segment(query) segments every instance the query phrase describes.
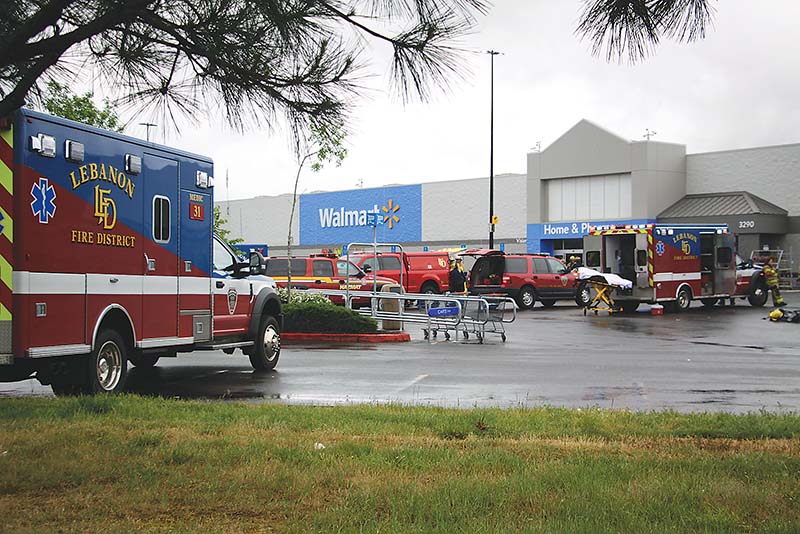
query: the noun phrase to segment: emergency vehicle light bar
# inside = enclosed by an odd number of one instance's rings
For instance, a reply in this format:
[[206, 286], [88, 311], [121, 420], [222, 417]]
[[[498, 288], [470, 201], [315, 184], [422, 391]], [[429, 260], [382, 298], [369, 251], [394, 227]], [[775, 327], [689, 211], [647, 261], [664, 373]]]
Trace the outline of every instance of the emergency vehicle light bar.
[[207, 172], [201, 171], [196, 171], [196, 186], [200, 188], [209, 188], [214, 187], [214, 180], [213, 176], [209, 176]]
[[40, 133], [36, 136], [30, 136], [31, 150], [42, 156], [51, 158], [55, 157], [56, 149], [56, 142], [55, 137]]
[[70, 140], [65, 140], [65, 156], [68, 161], [79, 163], [84, 161], [85, 150], [83, 143], [78, 142]]

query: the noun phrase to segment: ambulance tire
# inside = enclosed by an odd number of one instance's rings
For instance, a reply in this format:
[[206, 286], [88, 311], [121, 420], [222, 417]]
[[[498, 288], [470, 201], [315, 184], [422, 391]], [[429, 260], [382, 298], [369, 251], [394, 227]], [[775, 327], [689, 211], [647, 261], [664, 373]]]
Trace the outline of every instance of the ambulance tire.
[[133, 352], [129, 356], [129, 362], [138, 368], [146, 369], [154, 367], [160, 358], [160, 356], [155, 354], [144, 354]]
[[679, 290], [676, 300], [674, 302], [674, 311], [678, 313], [684, 312], [690, 308], [692, 299], [691, 292], [687, 287], [684, 287]]
[[261, 322], [255, 342], [255, 347], [253, 352], [249, 356], [251, 364], [255, 370], [259, 371], [274, 370], [280, 355], [280, 335], [277, 321], [272, 316], [265, 316]]
[[89, 394], [114, 394], [123, 392], [127, 375], [127, 358], [128, 348], [120, 335], [113, 330], [105, 329], [99, 333], [96, 340], [95, 349], [88, 358], [86, 391]]
[[751, 306], [756, 307], [763, 307], [766, 303], [769, 296], [769, 292], [766, 286], [763, 282], [759, 281], [753, 287], [750, 293], [747, 298]]

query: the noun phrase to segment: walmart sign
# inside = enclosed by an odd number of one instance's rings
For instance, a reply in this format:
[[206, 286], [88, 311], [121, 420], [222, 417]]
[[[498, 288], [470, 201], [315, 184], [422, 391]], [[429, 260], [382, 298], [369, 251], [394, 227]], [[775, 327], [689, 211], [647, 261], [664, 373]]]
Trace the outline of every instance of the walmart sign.
[[377, 229], [377, 240], [384, 242], [406, 242], [421, 241], [421, 185], [364, 189], [338, 192], [306, 194], [300, 196], [300, 244], [304, 246], [342, 244], [353, 242], [372, 242], [375, 226], [369, 224], [374, 216], [379, 222]]

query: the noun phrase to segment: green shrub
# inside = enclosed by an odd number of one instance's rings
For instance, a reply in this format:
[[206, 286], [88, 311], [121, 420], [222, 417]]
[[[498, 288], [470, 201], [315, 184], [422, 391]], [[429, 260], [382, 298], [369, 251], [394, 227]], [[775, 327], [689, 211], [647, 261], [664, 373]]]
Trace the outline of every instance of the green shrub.
[[283, 309], [284, 315], [284, 332], [321, 333], [375, 333], [377, 329], [377, 323], [374, 319], [362, 315], [348, 308], [335, 305], [329, 301], [325, 303], [317, 302], [293, 302], [285, 305]]
[[[330, 303], [330, 299], [323, 294], [310, 292], [303, 290], [294, 289], [291, 294], [292, 303], [303, 303], [310, 302], [323, 304]], [[284, 304], [288, 303], [288, 292], [287, 288], [283, 287], [278, 289], [278, 293], [281, 303]]]

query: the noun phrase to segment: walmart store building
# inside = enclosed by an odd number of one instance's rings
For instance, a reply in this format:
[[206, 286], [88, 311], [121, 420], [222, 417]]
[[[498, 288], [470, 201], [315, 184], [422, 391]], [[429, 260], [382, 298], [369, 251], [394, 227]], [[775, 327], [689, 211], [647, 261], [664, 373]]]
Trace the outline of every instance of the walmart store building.
[[[583, 119], [544, 150], [527, 154], [527, 174], [495, 175], [495, 213], [500, 217], [495, 233], [495, 247], [510, 252], [546, 252], [562, 256], [582, 250], [581, 239], [592, 224], [642, 224], [654, 222], [726, 223], [737, 236], [740, 254], [748, 257], [751, 250], [784, 249], [786, 266], [795, 272], [800, 258], [800, 144], [694, 154], [687, 154], [685, 145], [653, 141], [629, 141]], [[488, 178], [471, 179], [303, 194], [299, 199], [299, 214], [293, 223], [293, 254], [304, 254], [373, 240], [373, 228], [366, 225], [370, 213], [377, 212], [387, 222], [377, 229], [377, 241], [402, 244], [407, 250], [488, 247]], [[267, 243], [271, 255], [285, 254], [292, 197], [288, 195], [219, 202], [228, 228], [249, 243]]]

